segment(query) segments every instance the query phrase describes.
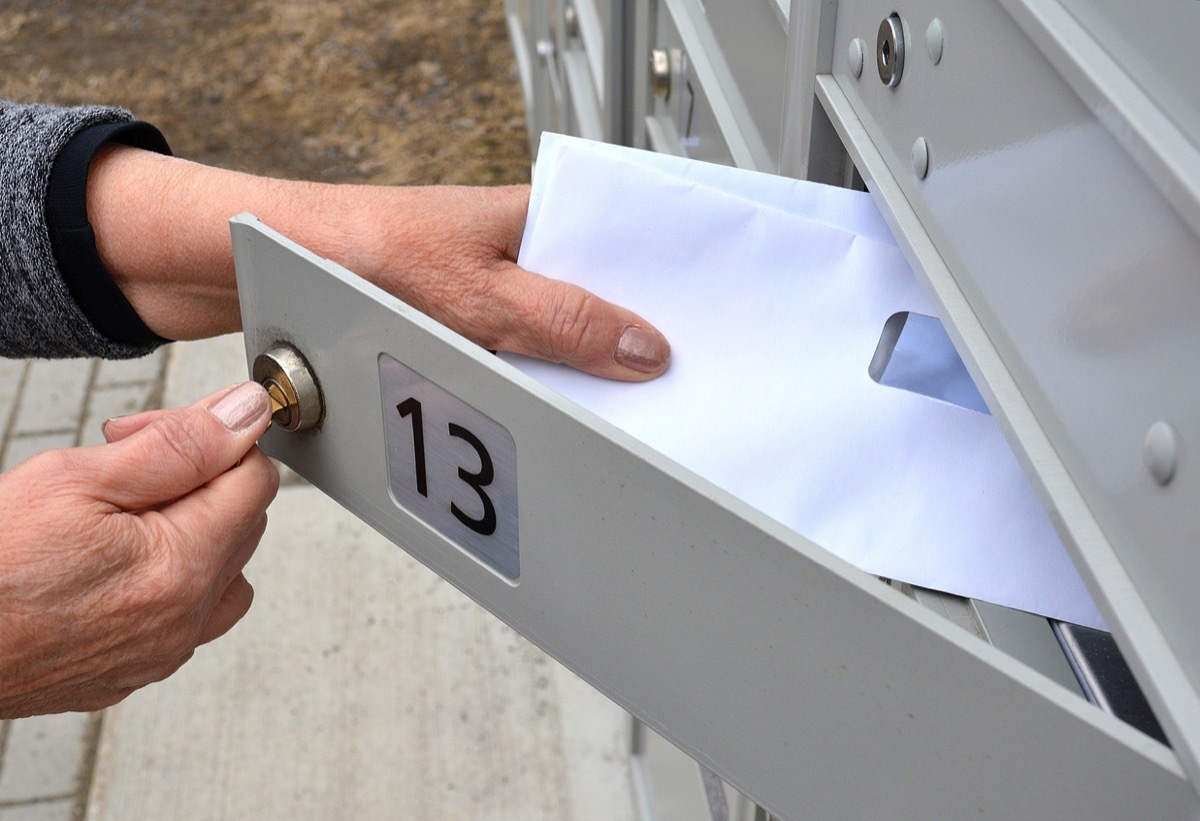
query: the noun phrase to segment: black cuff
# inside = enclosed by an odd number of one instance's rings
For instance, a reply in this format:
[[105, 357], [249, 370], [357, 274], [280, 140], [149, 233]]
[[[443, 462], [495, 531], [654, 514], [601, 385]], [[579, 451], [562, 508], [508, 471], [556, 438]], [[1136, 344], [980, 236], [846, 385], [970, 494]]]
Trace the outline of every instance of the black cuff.
[[93, 125], [77, 133], [61, 150], [50, 173], [45, 210], [52, 251], [64, 281], [76, 303], [98, 332], [112, 341], [132, 346], [155, 347], [168, 341], [153, 333], [140, 318], [105, 267], [96, 248], [94, 232], [88, 220], [86, 208], [86, 190], [89, 167], [95, 153], [106, 143], [111, 141], [169, 155], [171, 151], [164, 137], [154, 126], [137, 120]]

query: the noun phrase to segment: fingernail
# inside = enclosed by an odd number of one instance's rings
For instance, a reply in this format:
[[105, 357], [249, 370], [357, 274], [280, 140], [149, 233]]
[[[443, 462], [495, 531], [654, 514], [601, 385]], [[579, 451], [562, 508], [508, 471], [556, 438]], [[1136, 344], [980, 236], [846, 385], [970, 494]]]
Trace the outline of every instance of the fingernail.
[[256, 421], [270, 414], [270, 401], [268, 395], [262, 386], [254, 382], [244, 382], [226, 393], [207, 409], [228, 429], [235, 432], [243, 430]]
[[643, 373], [654, 373], [661, 370], [667, 363], [670, 353], [670, 347], [661, 335], [639, 326], [628, 326], [623, 332], [614, 351], [614, 360], [620, 364]]

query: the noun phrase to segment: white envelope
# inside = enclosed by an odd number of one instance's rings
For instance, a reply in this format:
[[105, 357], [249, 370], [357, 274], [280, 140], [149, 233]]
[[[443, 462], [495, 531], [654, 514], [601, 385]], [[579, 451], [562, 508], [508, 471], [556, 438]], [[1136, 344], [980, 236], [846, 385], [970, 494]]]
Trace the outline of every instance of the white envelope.
[[866, 194], [547, 134], [542, 145], [519, 263], [530, 270], [574, 282], [643, 315], [667, 335], [674, 353], [666, 375], [646, 384], [615, 383], [521, 356], [506, 357], [538, 380], [868, 573], [1103, 629], [1103, 620], [1000, 431], [989, 415], [875, 382], [867, 372], [887, 319], [897, 312], [936, 313]]

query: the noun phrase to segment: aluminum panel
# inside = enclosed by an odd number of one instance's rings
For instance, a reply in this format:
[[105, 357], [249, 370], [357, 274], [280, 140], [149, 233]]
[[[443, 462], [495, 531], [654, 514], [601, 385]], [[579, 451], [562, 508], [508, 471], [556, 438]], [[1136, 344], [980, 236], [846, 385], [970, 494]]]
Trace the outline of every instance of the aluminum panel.
[[[321, 427], [305, 432], [267, 431], [261, 445], [730, 783], [781, 817], [956, 817], [975, 816], [1128, 818], [1145, 814], [1199, 817], [1198, 799], [1170, 751], [767, 518], [543, 388], [514, 369], [353, 275], [285, 240], [247, 216], [234, 221], [234, 247], [249, 365], [258, 352], [280, 341], [294, 345], [309, 362], [324, 394], [326, 413]], [[377, 361], [382, 353], [393, 357], [510, 432], [517, 452], [521, 570], [513, 584], [398, 506], [389, 492]]]
[[653, 95], [647, 129], [652, 149], [725, 165], [736, 165], [737, 161], [722, 131], [721, 125], [710, 103], [708, 94], [694, 68], [694, 63], [665, 5], [659, 5], [653, 48], [665, 51], [670, 61], [671, 78], [669, 95]]
[[702, 9], [738, 91], [745, 101], [746, 107], [771, 159], [771, 171], [779, 170], [783, 135], [783, 116], [786, 79], [787, 27], [781, 20], [777, 0], [706, 0]]

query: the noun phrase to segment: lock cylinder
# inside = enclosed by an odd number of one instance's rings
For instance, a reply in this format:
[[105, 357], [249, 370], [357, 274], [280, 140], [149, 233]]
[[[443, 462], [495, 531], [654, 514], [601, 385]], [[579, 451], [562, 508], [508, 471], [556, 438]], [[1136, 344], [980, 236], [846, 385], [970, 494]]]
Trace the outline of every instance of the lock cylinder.
[[263, 385], [272, 401], [272, 423], [288, 431], [297, 431], [313, 428], [322, 420], [324, 409], [323, 398], [313, 372], [304, 357], [293, 346], [280, 342], [257, 356], [252, 366], [252, 378]]
[[904, 71], [905, 55], [905, 41], [903, 24], [898, 14], [893, 13], [882, 21], [879, 27], [877, 37], [877, 66], [880, 79], [886, 86], [893, 88], [899, 85]]

